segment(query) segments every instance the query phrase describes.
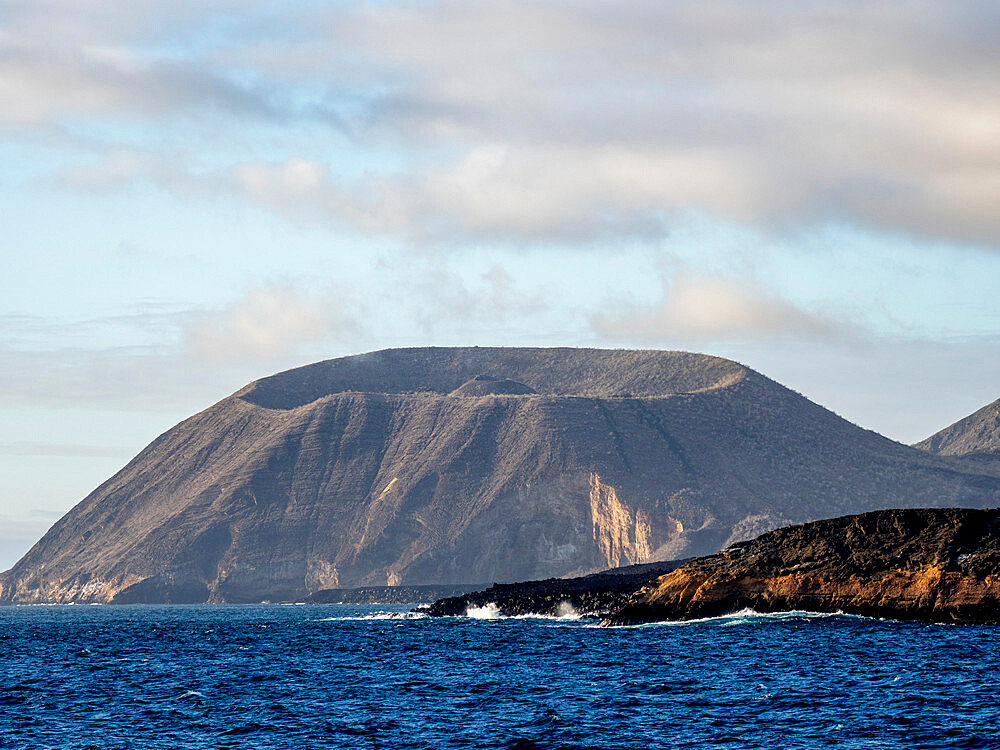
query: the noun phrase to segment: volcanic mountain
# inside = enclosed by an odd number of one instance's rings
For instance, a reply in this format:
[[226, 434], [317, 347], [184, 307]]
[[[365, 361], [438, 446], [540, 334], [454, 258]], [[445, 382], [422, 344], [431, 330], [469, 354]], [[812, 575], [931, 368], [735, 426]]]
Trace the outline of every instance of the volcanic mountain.
[[1000, 398], [968, 416], [920, 442], [914, 446], [937, 455], [958, 456], [998, 463], [1000, 469]]
[[777, 526], [874, 509], [907, 506], [984, 506], [1000, 504], [1000, 480], [965, 463], [902, 445], [856, 426], [737, 362], [685, 352], [515, 348], [424, 348], [390, 350], [320, 362], [259, 380], [164, 433], [60, 520], [10, 571], [0, 576], [0, 602], [227, 601], [299, 600], [320, 590], [368, 585], [484, 583], [559, 576], [709, 553]]

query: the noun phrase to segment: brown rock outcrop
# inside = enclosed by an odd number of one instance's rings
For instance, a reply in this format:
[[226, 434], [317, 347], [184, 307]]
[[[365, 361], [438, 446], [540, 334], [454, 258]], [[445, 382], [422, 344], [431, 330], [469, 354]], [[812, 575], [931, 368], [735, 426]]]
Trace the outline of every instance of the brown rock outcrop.
[[796, 610], [845, 613], [899, 619], [946, 622], [1000, 622], [1000, 510], [934, 509], [883, 510], [780, 529], [731, 547], [715, 555], [693, 560], [632, 595], [631, 601], [605, 622], [615, 625], [716, 616], [748, 609], [763, 612]]

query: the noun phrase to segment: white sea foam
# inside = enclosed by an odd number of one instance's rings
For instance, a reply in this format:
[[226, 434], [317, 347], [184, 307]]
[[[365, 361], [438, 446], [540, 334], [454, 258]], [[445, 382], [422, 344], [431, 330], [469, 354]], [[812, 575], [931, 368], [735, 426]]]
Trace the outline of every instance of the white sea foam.
[[428, 617], [427, 613], [407, 611], [409, 612], [378, 612], [361, 615], [351, 615], [327, 617], [318, 619], [319, 622], [343, 621], [362, 621], [385, 620], [416, 620], [423, 619]]
[[580, 615], [574, 606], [568, 601], [561, 601], [557, 609], [557, 617], [567, 619], [579, 619]]
[[857, 615], [849, 615], [839, 611], [830, 613], [797, 610], [778, 612], [758, 612], [750, 607], [736, 612], [715, 616], [682, 620], [661, 621], [634, 625], [620, 626], [632, 628], [669, 627], [682, 627], [701, 624], [712, 624], [724, 627], [730, 627], [762, 621], [778, 621], [792, 619], [817, 619], [837, 617], [858, 617], [864, 619], [872, 619]]
[[502, 615], [495, 603], [490, 602], [481, 607], [468, 607], [466, 611], [465, 616], [471, 619], [484, 620], [539, 620], [555, 622], [577, 621], [583, 618], [570, 604], [564, 602], [557, 610], [556, 614], [529, 613], [514, 615]]
[[524, 620], [537, 620], [555, 622], [574, 622], [582, 619], [580, 615], [551, 615], [536, 613], [530, 613], [521, 615], [505, 616], [501, 616], [501, 619]]
[[[566, 609], [555, 615], [549, 615], [534, 613], [507, 616], [501, 614], [498, 607], [493, 603], [489, 603], [481, 607], [468, 607], [464, 616], [469, 619], [480, 620], [542, 620], [554, 622], [572, 622], [584, 619], [581, 615], [572, 608]], [[376, 621], [383, 620], [405, 621], [425, 619], [431, 617], [425, 612], [410, 612], [379, 612], [361, 615], [349, 615], [320, 618], [314, 621], [321, 622], [348, 621]]]
[[466, 616], [472, 619], [487, 620], [496, 619], [500, 618], [500, 613], [498, 607], [491, 602], [481, 607], [477, 607], [469, 606], [466, 611]]

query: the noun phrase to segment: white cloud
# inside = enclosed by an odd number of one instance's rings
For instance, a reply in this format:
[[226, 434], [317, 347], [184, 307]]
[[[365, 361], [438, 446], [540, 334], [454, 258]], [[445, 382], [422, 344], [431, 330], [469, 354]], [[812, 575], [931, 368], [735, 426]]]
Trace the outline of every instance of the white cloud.
[[463, 275], [448, 264], [433, 260], [420, 260], [403, 263], [395, 262], [389, 269], [394, 298], [407, 300], [412, 307], [412, 318], [426, 335], [443, 334], [471, 336], [474, 341], [491, 332], [495, 333], [512, 325], [531, 330], [530, 321], [550, 312], [550, 307], [540, 293], [525, 290], [503, 265], [493, 265], [483, 272]]
[[167, 183], [163, 180], [159, 164], [148, 155], [125, 149], [113, 149], [104, 154], [98, 161], [88, 164], [70, 165], [61, 170], [55, 178], [56, 183], [65, 188], [91, 193], [110, 191], [120, 188], [136, 180], [147, 179], [154, 175], [161, 177], [161, 183]]
[[0, 126], [28, 126], [60, 121], [68, 117], [134, 117], [158, 119], [185, 113], [209, 110], [268, 118], [277, 114], [266, 97], [226, 79], [223, 73], [185, 62], [149, 61], [135, 57], [125, 50], [88, 49], [65, 52], [24, 50], [5, 44], [0, 50], [0, 95], [6, 104], [0, 114]]
[[322, 340], [343, 340], [357, 333], [360, 324], [353, 314], [350, 293], [342, 289], [333, 289], [323, 298], [308, 296], [289, 286], [271, 286], [253, 290], [221, 311], [200, 315], [185, 328], [187, 343], [193, 354], [208, 362], [265, 359], [293, 352], [303, 342]]
[[762, 3], [583, 3], [510, 1], [476, 5], [448, 2], [405, 7], [367, 6], [339, 27], [339, 39], [399, 71], [384, 103], [386, 129], [465, 146], [462, 154], [445, 167], [422, 172], [411, 188], [458, 232], [562, 235], [575, 226], [585, 233], [609, 217], [620, 227], [647, 224], [649, 213], [699, 208], [729, 219], [771, 225], [845, 219], [973, 241], [1000, 241], [1000, 219], [992, 208], [1000, 198], [1000, 97], [995, 96], [1000, 15], [991, 3], [893, 2], [830, 4], [773, 0]]
[[[0, 41], [0, 90], [6, 104], [0, 122], [34, 126], [74, 117], [112, 124], [119, 118], [144, 118], [161, 143], [164, 117], [187, 116], [243, 153], [227, 173], [181, 175], [159, 163], [117, 164], [119, 181], [135, 178], [138, 169], [174, 191], [196, 183], [211, 191], [231, 190], [285, 216], [333, 218], [365, 231], [425, 238], [544, 240], [663, 234], [674, 212], [694, 210], [764, 227], [843, 221], [996, 245], [1000, 239], [1000, 99], [996, 90], [1000, 12], [987, 0], [956, 4], [935, 0], [823, 3], [818, 0], [676, 3], [500, 0], [492, 3], [348, 4], [330, 9], [289, 10], [270, 3], [152, 4], [105, 3], [87, 12], [67, 3], [14, 3]], [[343, 177], [310, 132], [294, 126], [304, 121], [325, 123], [352, 137], [365, 176]], [[247, 123], [286, 123], [272, 162], [245, 142]], [[390, 170], [376, 157], [382, 148], [398, 154]], [[172, 142], [171, 150], [207, 148], [204, 144]], [[93, 183], [76, 173], [78, 188]]]
[[[246, 295], [217, 310], [165, 308], [84, 320], [58, 322], [30, 316], [0, 316], [5, 345], [0, 346], [0, 408], [20, 406], [165, 411], [194, 411], [269, 372], [304, 364], [302, 350], [312, 348], [309, 357], [337, 356], [362, 333], [362, 307], [350, 290], [332, 284], [322, 293], [310, 293], [290, 284], [273, 284], [249, 290]], [[0, 454], [33, 451], [32, 444], [0, 444]]]
[[848, 329], [824, 316], [804, 311], [759, 287], [716, 276], [687, 277], [681, 274], [664, 275], [662, 299], [651, 305], [637, 306], [627, 304], [616, 306], [613, 301], [606, 302], [605, 309], [590, 316], [590, 323], [596, 333], [608, 341], [624, 341], [662, 346], [678, 341], [747, 340], [786, 336], [827, 339], [844, 335]]

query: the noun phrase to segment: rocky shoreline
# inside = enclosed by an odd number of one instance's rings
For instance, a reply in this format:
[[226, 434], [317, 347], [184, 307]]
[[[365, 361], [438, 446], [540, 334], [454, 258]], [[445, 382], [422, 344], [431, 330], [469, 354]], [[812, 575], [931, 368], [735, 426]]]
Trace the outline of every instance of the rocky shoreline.
[[749, 608], [761, 612], [800, 610], [843, 613], [927, 622], [1000, 623], [1000, 510], [938, 509], [883, 510], [778, 529], [709, 557], [696, 559], [640, 591], [606, 622], [617, 625], [714, 616]]
[[573, 613], [584, 617], [603, 618], [617, 611], [625, 600], [637, 590], [682, 565], [683, 560], [626, 566], [580, 577], [563, 579], [551, 578], [546, 580], [494, 585], [484, 590], [438, 600], [428, 607], [419, 609], [433, 616], [462, 616], [472, 609], [494, 608], [498, 616], [538, 615], [557, 616]]
[[782, 528], [732, 546], [714, 555], [673, 563], [633, 566], [630, 571], [610, 571], [581, 578], [506, 584], [458, 597], [443, 599], [423, 610], [432, 615], [461, 615], [471, 608], [494, 607], [498, 615], [559, 614], [566, 607], [614, 626], [725, 615], [748, 608], [760, 612], [793, 611], [836, 612], [905, 620], [956, 623], [1000, 623], [1000, 510], [942, 509], [881, 510]]

